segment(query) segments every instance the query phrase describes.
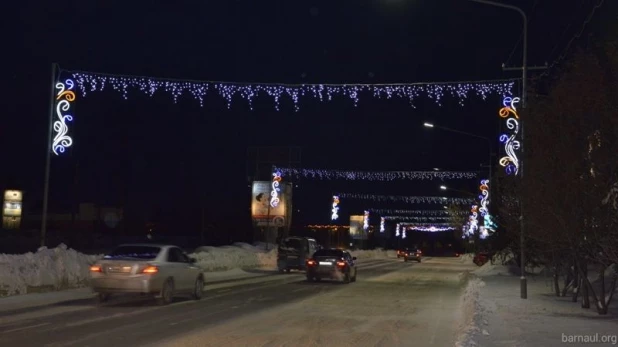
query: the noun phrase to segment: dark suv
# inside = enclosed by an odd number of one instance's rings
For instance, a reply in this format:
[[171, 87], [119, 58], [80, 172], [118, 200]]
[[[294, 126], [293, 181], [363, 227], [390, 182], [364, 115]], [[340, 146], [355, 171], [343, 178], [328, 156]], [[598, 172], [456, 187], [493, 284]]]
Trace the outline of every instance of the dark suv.
[[350, 253], [346, 251], [338, 249], [322, 249], [314, 253], [311, 259], [307, 260], [306, 273], [307, 281], [319, 281], [324, 278], [340, 280], [346, 283], [355, 282], [357, 276], [356, 257], [352, 257]]
[[403, 253], [404, 261], [407, 262], [411, 260], [412, 260], [416, 261], [420, 263], [422, 258], [422, 252], [420, 249], [412, 248], [406, 248]]

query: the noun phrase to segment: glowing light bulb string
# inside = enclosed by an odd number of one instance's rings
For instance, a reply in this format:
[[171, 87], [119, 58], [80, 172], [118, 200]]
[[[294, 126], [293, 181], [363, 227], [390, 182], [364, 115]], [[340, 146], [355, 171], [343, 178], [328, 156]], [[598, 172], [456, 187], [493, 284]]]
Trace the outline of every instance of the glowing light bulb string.
[[448, 216], [438, 217], [428, 217], [408, 216], [384, 216], [383, 219], [390, 221], [430, 221], [432, 222], [442, 220], [448, 220], [452, 218], [453, 217]]
[[99, 92], [108, 88], [121, 93], [126, 100], [130, 90], [137, 90], [152, 97], [158, 91], [168, 92], [176, 103], [181, 95], [191, 95], [203, 107], [205, 98], [211, 90], [226, 100], [229, 109], [234, 99], [239, 97], [247, 102], [253, 110], [253, 101], [261, 94], [267, 95], [273, 99], [276, 111], [280, 109], [280, 102], [285, 95], [292, 100], [296, 111], [300, 109], [299, 102], [301, 98], [309, 96], [322, 102], [331, 100], [336, 96], [348, 97], [357, 106], [363, 93], [371, 94], [375, 98], [393, 99], [391, 98], [407, 99], [413, 108], [415, 99], [425, 96], [440, 105], [443, 99], [448, 96], [458, 99], [458, 103], [463, 106], [465, 99], [475, 95], [484, 100], [491, 95], [496, 95], [504, 98], [511, 95], [518, 79], [413, 83], [375, 84], [341, 83], [301, 84], [234, 82], [147, 77], [149, 76], [125, 75], [73, 70], [60, 70], [64, 73], [70, 74], [84, 97], [90, 92]]
[[456, 215], [468, 215], [468, 212], [460, 210], [454, 211], [448, 211], [443, 209], [439, 210], [414, 210], [392, 209], [380, 209], [372, 208], [368, 210], [379, 215], [424, 215], [433, 216]]
[[342, 179], [356, 181], [356, 180], [375, 181], [413, 180], [431, 180], [438, 179], [442, 180], [453, 179], [475, 179], [478, 175], [478, 171], [395, 171], [373, 172], [342, 170], [314, 169], [300, 168], [285, 168], [277, 167], [276, 169], [283, 176], [293, 176], [297, 178], [322, 179], [335, 180]]
[[436, 197], [428, 196], [404, 196], [382, 195], [367, 194], [347, 193], [340, 193], [336, 195], [341, 199], [373, 200], [374, 201], [384, 201], [401, 202], [413, 204], [453, 204], [460, 205], [473, 203], [475, 199], [467, 198]]

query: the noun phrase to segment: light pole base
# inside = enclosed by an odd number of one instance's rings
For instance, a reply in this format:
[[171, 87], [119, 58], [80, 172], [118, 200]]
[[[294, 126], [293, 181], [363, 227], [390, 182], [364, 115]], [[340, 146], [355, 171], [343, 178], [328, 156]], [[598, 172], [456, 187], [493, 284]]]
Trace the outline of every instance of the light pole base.
[[526, 277], [522, 276], [520, 279], [520, 289], [521, 299], [527, 299], [527, 281]]

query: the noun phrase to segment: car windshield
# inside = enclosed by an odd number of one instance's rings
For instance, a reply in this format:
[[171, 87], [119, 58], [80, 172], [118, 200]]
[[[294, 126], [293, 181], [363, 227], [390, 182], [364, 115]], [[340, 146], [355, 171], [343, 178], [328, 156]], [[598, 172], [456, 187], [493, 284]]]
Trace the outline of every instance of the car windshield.
[[339, 250], [332, 250], [328, 249], [326, 250], [320, 250], [314, 253], [314, 257], [342, 257], [343, 255], [343, 251]]
[[151, 260], [155, 259], [161, 250], [160, 247], [150, 246], [120, 246], [110, 253], [104, 256], [104, 259], [134, 258], [142, 260]]

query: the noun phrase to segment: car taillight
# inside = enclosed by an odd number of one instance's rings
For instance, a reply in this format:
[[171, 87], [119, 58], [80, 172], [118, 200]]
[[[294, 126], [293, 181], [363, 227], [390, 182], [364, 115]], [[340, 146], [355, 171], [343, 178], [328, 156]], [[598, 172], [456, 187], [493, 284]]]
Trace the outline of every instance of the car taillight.
[[142, 273], [149, 274], [154, 274], [158, 272], [158, 268], [155, 266], [149, 266], [142, 270]]
[[307, 261], [307, 265], [310, 266], [315, 266], [316, 264], [316, 262], [314, 260], [310, 259], [308, 260]]
[[337, 261], [337, 266], [341, 267], [345, 267], [346, 263], [342, 261]]
[[91, 272], [102, 272], [102, 270], [101, 266], [95, 265], [93, 266], [91, 266], [90, 269]]

